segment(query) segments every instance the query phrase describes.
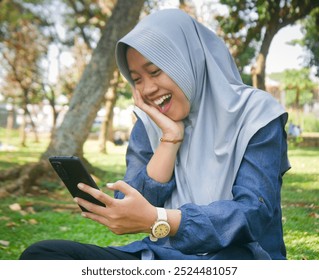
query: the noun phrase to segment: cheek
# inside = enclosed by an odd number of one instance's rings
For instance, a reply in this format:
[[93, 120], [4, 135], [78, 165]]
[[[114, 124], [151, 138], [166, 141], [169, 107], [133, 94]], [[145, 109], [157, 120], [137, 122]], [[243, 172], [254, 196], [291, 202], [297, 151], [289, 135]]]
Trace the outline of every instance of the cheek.
[[190, 111], [190, 103], [186, 96], [185, 97], [184, 93], [181, 93], [181, 104], [183, 108], [183, 111], [188, 115]]
[[184, 118], [185, 118], [189, 115], [190, 111], [190, 105], [188, 101], [186, 103], [185, 101], [183, 108], [185, 109], [183, 110]]
[[142, 90], [143, 88], [141, 84], [136, 84], [135, 83], [134, 88], [140, 92], [141, 94], [142, 92]]
[[176, 120], [178, 120], [179, 121], [184, 119], [189, 115], [190, 111], [190, 104], [187, 98], [182, 94], [183, 95], [179, 98], [178, 103], [178, 109], [176, 111]]

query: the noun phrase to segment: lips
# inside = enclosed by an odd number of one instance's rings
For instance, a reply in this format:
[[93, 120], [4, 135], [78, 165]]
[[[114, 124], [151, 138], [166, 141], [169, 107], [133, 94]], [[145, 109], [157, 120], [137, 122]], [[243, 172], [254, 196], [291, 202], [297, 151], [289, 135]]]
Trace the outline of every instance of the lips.
[[169, 110], [171, 102], [170, 103], [172, 96], [171, 94], [167, 94], [167, 95], [162, 96], [154, 101], [155, 105], [157, 105], [160, 112], [163, 113], [167, 112]]
[[165, 95], [155, 100], [154, 102], [157, 106], [161, 106], [166, 101], [171, 98], [171, 94], [166, 94], [168, 95]]

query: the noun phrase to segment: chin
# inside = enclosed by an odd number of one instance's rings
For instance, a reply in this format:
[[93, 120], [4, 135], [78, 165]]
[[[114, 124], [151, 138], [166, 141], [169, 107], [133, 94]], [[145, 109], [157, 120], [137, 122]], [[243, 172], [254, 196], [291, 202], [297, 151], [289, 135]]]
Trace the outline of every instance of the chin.
[[167, 117], [176, 122], [181, 121], [181, 119], [173, 115], [174, 116], [168, 115], [166, 115]]
[[184, 113], [178, 114], [171, 112], [171, 115], [170, 112], [166, 113], [168, 114], [165, 114], [167, 117], [176, 122], [182, 121], [188, 117], [188, 114]]
[[178, 122], [182, 121], [186, 118], [171, 118], [173, 121]]

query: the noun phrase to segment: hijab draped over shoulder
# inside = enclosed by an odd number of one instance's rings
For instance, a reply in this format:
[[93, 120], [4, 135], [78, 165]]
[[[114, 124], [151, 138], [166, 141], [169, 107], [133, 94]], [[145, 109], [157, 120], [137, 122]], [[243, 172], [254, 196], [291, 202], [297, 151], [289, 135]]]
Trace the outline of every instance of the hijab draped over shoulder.
[[[168, 9], [151, 14], [140, 21], [135, 28], [118, 42], [116, 50], [116, 58], [119, 69], [125, 78], [133, 85], [126, 59], [126, 52], [127, 46], [133, 47], [146, 58], [164, 71], [181, 89], [188, 99], [191, 105], [191, 110], [188, 118], [184, 120], [185, 126], [184, 140], [178, 153], [175, 165], [175, 177], [177, 186], [171, 197], [166, 203], [165, 208], [176, 208], [186, 203], [194, 203], [200, 205], [206, 205], [218, 200], [232, 200], [232, 188], [241, 162], [247, 146], [253, 135], [260, 129], [276, 118], [285, 113], [280, 104], [267, 93], [244, 84], [231, 55], [224, 42], [213, 32], [179, 9]], [[158, 147], [161, 131], [157, 126], [144, 112], [136, 107], [136, 112], [145, 126], [153, 151]]]

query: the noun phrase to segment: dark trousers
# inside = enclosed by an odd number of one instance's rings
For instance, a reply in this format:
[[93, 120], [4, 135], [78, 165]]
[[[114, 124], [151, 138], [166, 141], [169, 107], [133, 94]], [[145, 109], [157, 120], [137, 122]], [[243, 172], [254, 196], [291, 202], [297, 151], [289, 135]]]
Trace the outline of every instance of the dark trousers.
[[65, 240], [44, 240], [46, 241], [41, 241], [34, 244], [29, 247], [21, 254], [20, 259], [23, 260], [137, 260], [141, 259], [140, 253], [131, 254], [131, 253], [122, 252], [113, 248], [107, 247], [101, 247], [94, 245], [88, 244], [84, 244], [77, 242]]

